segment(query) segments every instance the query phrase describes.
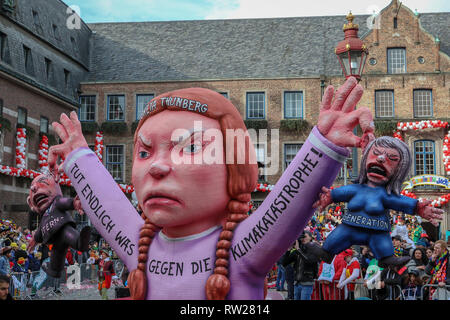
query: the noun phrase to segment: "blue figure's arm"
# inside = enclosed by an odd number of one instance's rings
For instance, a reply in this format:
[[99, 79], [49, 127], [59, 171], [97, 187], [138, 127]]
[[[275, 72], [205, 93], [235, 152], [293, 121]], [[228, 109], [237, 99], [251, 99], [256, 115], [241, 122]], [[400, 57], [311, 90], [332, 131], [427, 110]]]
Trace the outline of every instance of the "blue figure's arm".
[[355, 184], [351, 185], [349, 185], [340, 187], [335, 189], [332, 189], [331, 192], [332, 201], [336, 203], [337, 202], [349, 202], [359, 190], [361, 185]]
[[383, 205], [387, 208], [394, 210], [403, 212], [407, 214], [414, 215], [418, 200], [408, 197], [400, 195], [390, 194], [390, 195], [386, 193], [386, 194], [383, 198]]

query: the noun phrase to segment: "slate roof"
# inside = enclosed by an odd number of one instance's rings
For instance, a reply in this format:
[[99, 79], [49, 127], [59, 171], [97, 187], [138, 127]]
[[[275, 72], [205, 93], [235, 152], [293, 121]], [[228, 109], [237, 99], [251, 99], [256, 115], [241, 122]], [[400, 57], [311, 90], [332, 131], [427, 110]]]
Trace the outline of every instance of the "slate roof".
[[[270, 78], [284, 78], [318, 76], [322, 74], [331, 75], [341, 75], [341, 70], [334, 53], [334, 47], [343, 37], [342, 25], [346, 22], [345, 16], [311, 17], [187, 21], [87, 24], [94, 33], [90, 73], [87, 81], [165, 81]], [[441, 50], [450, 55], [450, 12], [446, 13], [421, 13], [422, 28], [441, 39]], [[366, 22], [368, 15], [357, 15], [354, 22], [360, 25], [359, 34], [361, 38], [369, 31]]]

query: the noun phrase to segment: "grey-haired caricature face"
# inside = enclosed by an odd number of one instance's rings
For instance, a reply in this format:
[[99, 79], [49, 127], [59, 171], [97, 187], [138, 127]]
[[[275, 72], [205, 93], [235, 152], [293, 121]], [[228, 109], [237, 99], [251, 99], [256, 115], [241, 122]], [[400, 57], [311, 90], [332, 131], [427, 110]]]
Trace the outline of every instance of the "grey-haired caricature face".
[[367, 174], [367, 178], [369, 182], [377, 186], [386, 185], [391, 178], [393, 176], [399, 165], [400, 159], [401, 159], [400, 154], [396, 149], [384, 147], [373, 145], [369, 151], [366, 164]]

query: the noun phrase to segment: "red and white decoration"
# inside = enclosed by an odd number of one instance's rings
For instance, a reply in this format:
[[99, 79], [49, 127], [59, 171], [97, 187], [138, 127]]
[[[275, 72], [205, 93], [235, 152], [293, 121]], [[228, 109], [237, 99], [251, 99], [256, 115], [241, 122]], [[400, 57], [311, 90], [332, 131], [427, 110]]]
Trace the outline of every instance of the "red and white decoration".
[[39, 145], [39, 149], [38, 154], [39, 158], [38, 162], [40, 167], [40, 171], [43, 173], [47, 173], [49, 172], [48, 159], [48, 153], [49, 149], [48, 138], [46, 135], [42, 135], [41, 141]]
[[[435, 128], [447, 128], [449, 124], [448, 122], [440, 120], [423, 120], [425, 121], [409, 122], [399, 122], [397, 125], [397, 131], [393, 135], [394, 137], [403, 141], [402, 132], [409, 130], [417, 130], [421, 131], [426, 129]], [[443, 155], [444, 169], [447, 175], [450, 175], [450, 130], [444, 138], [443, 145]], [[440, 207], [444, 205], [449, 201], [450, 197], [450, 193], [447, 194], [436, 199], [431, 202], [434, 207]], [[403, 190], [402, 194], [411, 198], [418, 199], [413, 192], [407, 190]]]
[[[432, 200], [431, 205], [434, 207], [441, 207], [448, 203], [450, 200], [450, 193], [447, 194], [442, 196], [436, 199]], [[421, 201], [424, 199], [420, 198], [416, 198], [418, 197], [412, 192], [408, 190], [402, 190], [401, 194], [408, 197]]]
[[443, 155], [444, 167], [447, 175], [450, 175], [450, 131], [448, 131], [448, 132], [444, 139], [443, 146]]
[[103, 152], [104, 148], [103, 141], [103, 132], [97, 132], [96, 135], [95, 146], [94, 151], [98, 157], [101, 162], [102, 160]]
[[16, 177], [27, 177], [31, 179], [33, 179], [41, 173], [33, 170], [23, 169], [15, 167], [5, 166], [1, 165], [3, 166], [0, 166], [0, 173], [3, 174]]
[[134, 186], [133, 185], [119, 184], [118, 185], [119, 187], [124, 193], [129, 194], [133, 193], [134, 189]]
[[257, 183], [256, 190], [255, 188], [254, 192], [258, 191], [263, 192], [269, 192], [273, 190], [274, 186], [274, 185], [265, 184], [259, 183], [258, 185]]
[[26, 150], [26, 129], [24, 128], [18, 128], [16, 134], [16, 141], [17, 139], [16, 148], [16, 164], [17, 168], [22, 169], [26, 169], [26, 154], [25, 156]]

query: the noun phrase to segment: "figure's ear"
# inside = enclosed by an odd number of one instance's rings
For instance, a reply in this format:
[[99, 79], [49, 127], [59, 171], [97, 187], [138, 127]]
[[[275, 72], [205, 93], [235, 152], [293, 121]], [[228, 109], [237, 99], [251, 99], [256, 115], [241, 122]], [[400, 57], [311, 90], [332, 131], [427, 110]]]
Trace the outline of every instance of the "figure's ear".
[[362, 150], [363, 153], [364, 151], [367, 146], [371, 142], [376, 139], [374, 134], [371, 132], [367, 133], [364, 133], [362, 137], [361, 136], [360, 146]]

